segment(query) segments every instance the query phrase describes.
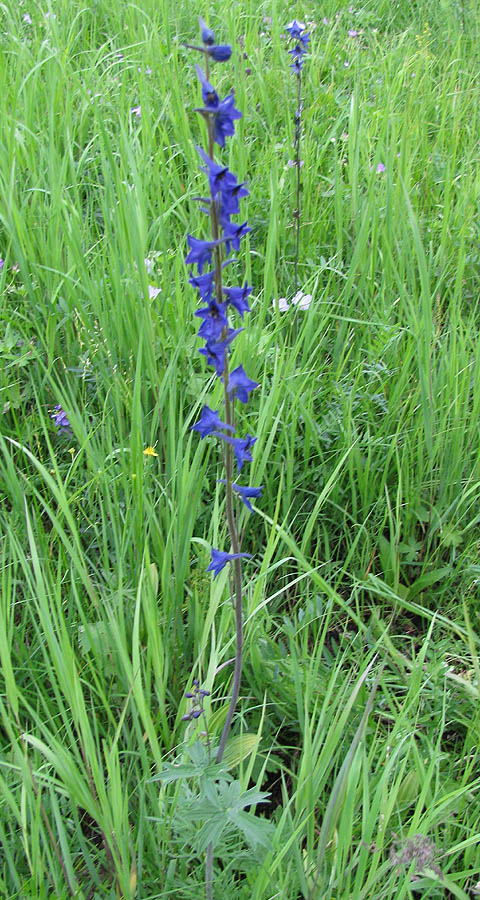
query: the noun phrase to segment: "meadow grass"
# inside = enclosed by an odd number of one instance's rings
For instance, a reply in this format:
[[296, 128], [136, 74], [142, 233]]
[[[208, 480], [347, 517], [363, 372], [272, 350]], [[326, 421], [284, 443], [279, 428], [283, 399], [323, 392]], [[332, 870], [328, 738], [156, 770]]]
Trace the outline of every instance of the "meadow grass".
[[[204, 191], [195, 151], [201, 133], [194, 71], [181, 42], [195, 38], [199, 13], [235, 48], [231, 67], [215, 71], [221, 91], [234, 87], [242, 117], [228, 163], [249, 184], [246, 271], [254, 290], [251, 316], [234, 352], [261, 385], [243, 416], [245, 428], [257, 434], [251, 483], [266, 485], [256, 516], [245, 520], [244, 548], [255, 555], [245, 570], [245, 658], [241, 699], [227, 756], [241, 784], [271, 791], [270, 804], [256, 811], [274, 824], [272, 847], [252, 855], [237, 837], [216, 848], [215, 896], [259, 900], [389, 900], [473, 897], [480, 880], [480, 678], [478, 613], [480, 492], [479, 205], [479, 25], [475, 2], [386, 0], [291, 7], [279, 0], [197, 6], [190, 0], [114, 4], [8, 3], [2, 5], [0, 72], [0, 350], [1, 621], [0, 626], [0, 895], [9, 898], [201, 898], [205, 871], [195, 848], [195, 826], [182, 815], [182, 788], [150, 780], [194, 738], [193, 724], [182, 723], [185, 690], [196, 675], [208, 690], [208, 729], [219, 737], [228, 706], [234, 622], [225, 573], [213, 582], [205, 572], [211, 545], [223, 546], [225, 532], [219, 456], [189, 432], [207, 398], [221, 399], [197, 350], [193, 295], [185, 270], [186, 234], [201, 230], [196, 196]], [[279, 312], [272, 300], [293, 294], [294, 176], [287, 163], [292, 151], [294, 87], [282, 32], [293, 16], [316, 22], [304, 71], [303, 214], [299, 271], [302, 289], [314, 296], [309, 311]], [[59, 436], [49, 416], [56, 403], [66, 410], [74, 433]]]

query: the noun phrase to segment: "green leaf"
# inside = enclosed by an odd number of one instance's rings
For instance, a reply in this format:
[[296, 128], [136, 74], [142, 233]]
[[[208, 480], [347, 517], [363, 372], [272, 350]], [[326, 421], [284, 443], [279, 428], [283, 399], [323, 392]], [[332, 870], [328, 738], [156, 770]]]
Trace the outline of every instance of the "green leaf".
[[195, 765], [189, 764], [166, 764], [160, 773], [157, 774], [150, 779], [152, 781], [160, 781], [166, 784], [170, 784], [185, 778], [198, 777], [199, 771]]
[[403, 779], [398, 790], [398, 803], [401, 805], [409, 805], [415, 802], [420, 792], [420, 780], [417, 772], [413, 770], [410, 770]]
[[[269, 792], [265, 792], [252, 788], [238, 795], [238, 798], [236, 804], [238, 808], [242, 808], [260, 803], [268, 802], [269, 796], [270, 796]], [[239, 782], [234, 782], [235, 786], [237, 784], [240, 786]]]
[[152, 586], [153, 595], [156, 597], [158, 595], [159, 579], [158, 568], [155, 563], [150, 563], [149, 570], [150, 577], [150, 581]]
[[223, 755], [222, 762], [228, 769], [238, 765], [252, 753], [258, 746], [260, 738], [259, 734], [247, 733], [234, 737], [228, 742]]
[[210, 843], [216, 845], [224, 833], [227, 824], [227, 820], [224, 813], [221, 815], [212, 816], [202, 827], [199, 831], [197, 837], [199, 851], [204, 852]]
[[273, 847], [271, 841], [276, 827], [270, 822], [251, 813], [240, 810], [231, 810], [227, 816], [230, 820], [243, 834], [248, 844], [254, 846], [260, 845], [269, 850]]
[[408, 599], [411, 600], [425, 589], [430, 587], [437, 582], [443, 580], [451, 575], [452, 570], [450, 566], [445, 566], [431, 571], [420, 577], [411, 585], [409, 590]]

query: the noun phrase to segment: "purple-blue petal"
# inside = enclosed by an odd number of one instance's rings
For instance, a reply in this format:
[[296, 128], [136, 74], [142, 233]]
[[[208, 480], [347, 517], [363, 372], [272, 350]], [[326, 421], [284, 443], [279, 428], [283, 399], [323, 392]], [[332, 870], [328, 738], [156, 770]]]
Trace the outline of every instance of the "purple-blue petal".
[[243, 553], [231, 554], [211, 548], [211, 561], [206, 571], [212, 571], [215, 578], [220, 573], [228, 562], [238, 558], [252, 558], [251, 554]]

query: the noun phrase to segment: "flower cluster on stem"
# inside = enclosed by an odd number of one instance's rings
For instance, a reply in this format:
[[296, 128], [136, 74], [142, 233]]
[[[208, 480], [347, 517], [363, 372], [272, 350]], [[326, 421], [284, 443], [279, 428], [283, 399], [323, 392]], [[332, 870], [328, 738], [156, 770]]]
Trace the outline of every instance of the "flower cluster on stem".
[[[233, 259], [233, 252], [239, 250], [241, 240], [250, 230], [246, 221], [238, 222], [236, 218], [240, 212], [240, 201], [249, 194], [247, 188], [226, 165], [216, 161], [214, 153], [215, 143], [223, 149], [227, 138], [234, 134], [236, 121], [242, 117], [236, 106], [233, 91], [221, 100], [210, 79], [209, 65], [211, 60], [222, 62], [231, 57], [230, 45], [216, 45], [213, 31], [200, 19], [200, 29], [203, 46], [185, 45], [203, 53], [205, 69], [197, 65], [196, 70], [200, 85], [203, 105], [196, 110], [206, 121], [208, 142], [207, 149], [197, 147], [201, 163], [200, 168], [208, 178], [209, 196], [202, 199], [203, 209], [210, 219], [210, 232], [206, 238], [187, 235], [189, 251], [184, 262], [193, 268], [188, 281], [196, 291], [202, 306], [194, 314], [202, 321], [197, 333], [204, 343], [200, 351], [223, 384], [223, 412], [204, 405], [197, 423], [191, 427], [203, 438], [216, 437], [223, 446], [225, 478], [220, 480], [225, 486], [227, 524], [231, 547], [230, 553], [212, 547], [209, 569], [216, 577], [228, 563], [233, 566], [234, 603], [236, 622], [236, 652], [232, 696], [217, 755], [217, 762], [221, 761], [239, 693], [242, 661], [242, 582], [241, 559], [251, 557], [241, 550], [235, 503], [235, 496], [252, 512], [251, 499], [261, 495], [262, 488], [237, 484], [234, 468], [241, 474], [245, 463], [252, 461], [251, 450], [256, 440], [253, 435], [238, 436], [234, 418], [235, 401], [245, 404], [258, 383], [249, 378], [241, 364], [231, 371], [229, 360], [232, 343], [243, 328], [245, 314], [250, 312], [248, 301], [252, 288], [246, 283], [239, 286], [225, 286], [224, 269]], [[232, 327], [231, 317], [239, 317], [241, 325]]]
[[63, 409], [61, 405], [57, 404], [54, 408], [54, 411], [50, 414], [50, 418], [53, 419], [54, 423], [58, 430], [58, 434], [66, 434], [71, 435], [72, 431], [70, 423], [66, 413]]
[[[208, 178], [209, 196], [203, 199], [202, 211], [210, 218], [210, 234], [205, 238], [187, 235], [188, 253], [184, 262], [193, 268], [189, 282], [196, 291], [202, 306], [194, 313], [201, 321], [198, 333], [204, 344], [199, 350], [223, 385], [223, 413], [205, 405], [193, 429], [199, 433], [201, 438], [216, 437], [223, 447], [225, 498], [226, 518], [231, 547], [229, 553], [212, 547], [208, 570], [216, 577], [228, 563], [233, 569], [233, 600], [236, 636], [234, 674], [230, 701], [216, 756], [218, 764], [222, 759], [240, 691], [243, 649], [242, 558], [250, 558], [250, 554], [242, 552], [235, 505], [236, 497], [253, 512], [250, 499], [261, 495], [262, 488], [238, 484], [234, 470], [236, 464], [237, 476], [241, 473], [245, 463], [252, 461], [251, 451], [257, 438], [249, 434], [238, 436], [234, 416], [235, 402], [246, 403], [258, 383], [249, 378], [242, 365], [230, 370], [229, 356], [233, 341], [243, 329], [244, 317], [250, 310], [248, 299], [252, 289], [247, 283], [237, 286], [224, 286], [224, 269], [233, 259], [233, 252], [239, 250], [241, 240], [250, 230], [246, 221], [240, 222], [235, 219], [240, 213], [240, 201], [249, 194], [247, 187], [228, 167], [215, 160], [215, 143], [223, 149], [227, 138], [234, 135], [236, 121], [242, 117], [236, 106], [233, 91], [221, 99], [210, 80], [210, 61], [223, 62], [231, 57], [231, 45], [216, 45], [213, 31], [199, 18], [202, 46], [185, 45], [202, 53], [204, 58], [204, 69], [197, 65], [196, 69], [201, 88], [202, 104], [196, 111], [204, 118], [207, 128], [208, 148], [197, 147], [201, 162], [200, 168]], [[213, 844], [207, 848], [206, 871], [207, 898], [213, 897]], [[242, 324], [232, 328], [231, 316], [239, 318]], [[198, 713], [198, 707], [190, 715]]]
[[301, 129], [303, 106], [301, 98], [301, 82], [304, 58], [307, 51], [311, 33], [306, 32], [304, 23], [294, 20], [285, 27], [293, 46], [288, 51], [292, 58], [291, 67], [297, 79], [297, 86], [296, 109], [294, 119], [295, 128], [294, 135], [294, 145], [295, 157], [293, 165], [296, 169], [297, 182], [296, 189], [296, 207], [293, 213], [296, 228], [294, 270], [295, 286], [298, 290], [298, 266], [300, 235], [301, 201], [301, 168], [303, 164], [300, 158]]

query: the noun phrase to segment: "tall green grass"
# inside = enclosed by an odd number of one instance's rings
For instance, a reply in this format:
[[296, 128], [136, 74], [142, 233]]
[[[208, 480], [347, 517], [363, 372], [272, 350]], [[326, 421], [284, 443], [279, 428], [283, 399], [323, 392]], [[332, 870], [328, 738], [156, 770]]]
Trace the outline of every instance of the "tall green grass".
[[[225, 538], [216, 450], [192, 440], [189, 430], [213, 385], [197, 351], [192, 298], [183, 263], [186, 233], [201, 229], [195, 195], [202, 191], [195, 150], [197, 85], [181, 44], [195, 34], [198, 12], [235, 48], [234, 76], [217, 71], [221, 90], [235, 86], [237, 105], [244, 113], [229, 162], [250, 187], [248, 280], [254, 285], [254, 306], [237, 352], [261, 387], [245, 421], [257, 436], [251, 483], [266, 485], [258, 514], [245, 521], [245, 549], [254, 554], [246, 588], [246, 659], [236, 733], [256, 735], [251, 755], [234, 768], [245, 789], [255, 783], [272, 793], [264, 814], [275, 824], [272, 850], [254, 858], [239, 842], [224, 841], [214, 887], [218, 897], [353, 900], [470, 897], [480, 879], [478, 541], [480, 515], [478, 293], [478, 24], [474, 3], [382, 1], [294, 9], [274, 0], [198, 9], [192, 2], [94, 5], [2, 6], [0, 70], [0, 281], [1, 541], [0, 706], [0, 894], [6, 898], [203, 897], [204, 887], [191, 824], [180, 830], [182, 791], [150, 781], [166, 760], [183, 756], [185, 689], [196, 674], [212, 692], [208, 726], [218, 735], [229, 698], [233, 625], [226, 579], [205, 576], [209, 547]], [[305, 79], [304, 191], [300, 273], [313, 301], [309, 312], [280, 313], [271, 302], [293, 291], [293, 176], [290, 169], [293, 87], [281, 31], [286, 21], [315, 18]], [[436, 845], [432, 868], [393, 861], [418, 834]], [[74, 433], [58, 436], [48, 415], [57, 402], [67, 411]], [[141, 104], [141, 121], [129, 111]], [[149, 284], [162, 292], [152, 301]]]

